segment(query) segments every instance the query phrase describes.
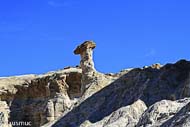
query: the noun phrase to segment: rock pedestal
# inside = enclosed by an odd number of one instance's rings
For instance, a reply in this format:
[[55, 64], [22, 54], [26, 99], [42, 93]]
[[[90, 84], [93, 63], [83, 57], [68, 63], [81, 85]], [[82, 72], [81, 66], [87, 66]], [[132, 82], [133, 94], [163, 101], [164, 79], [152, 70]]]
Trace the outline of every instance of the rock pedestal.
[[94, 79], [93, 76], [95, 75], [96, 71], [95, 66], [94, 68], [93, 55], [93, 50], [96, 46], [96, 44], [94, 42], [90, 41], [86, 41], [80, 45], [74, 50], [74, 54], [78, 55], [79, 53], [81, 57], [80, 65], [82, 69], [82, 76], [81, 85], [82, 83], [81, 89], [82, 94], [88, 86], [88, 84], [90, 84], [93, 80]]

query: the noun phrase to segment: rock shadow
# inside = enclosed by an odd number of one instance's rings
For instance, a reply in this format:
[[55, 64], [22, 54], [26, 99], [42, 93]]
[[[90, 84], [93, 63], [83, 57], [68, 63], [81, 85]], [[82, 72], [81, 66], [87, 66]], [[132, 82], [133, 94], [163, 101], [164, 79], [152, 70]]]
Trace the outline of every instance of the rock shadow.
[[120, 108], [131, 104], [137, 100], [140, 99], [145, 102], [148, 107], [158, 101], [165, 99], [172, 100], [183, 98], [190, 95], [184, 94], [184, 89], [186, 85], [185, 83], [189, 75], [190, 69], [190, 62], [182, 60], [174, 64], [168, 64], [160, 69], [151, 68], [151, 67], [143, 69], [138, 68], [132, 70], [121, 77], [106, 87], [102, 89], [88, 98], [79, 105], [69, 112], [54, 124], [53, 127], [76, 127], [80, 126], [83, 122], [88, 121], [94, 123], [101, 120], [105, 117], [109, 115]]

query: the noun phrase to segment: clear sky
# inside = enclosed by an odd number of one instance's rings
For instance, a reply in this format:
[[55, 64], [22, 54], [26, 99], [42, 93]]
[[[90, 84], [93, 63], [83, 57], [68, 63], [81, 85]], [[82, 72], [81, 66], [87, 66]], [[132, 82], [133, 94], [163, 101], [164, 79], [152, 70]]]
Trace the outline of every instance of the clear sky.
[[0, 4], [0, 76], [7, 76], [33, 73], [38, 74], [63, 68], [66, 66], [73, 66], [78, 65], [81, 57], [73, 55], [73, 51], [77, 45], [86, 40], [93, 40], [96, 42], [97, 46], [94, 52], [94, 59], [97, 70], [104, 72], [117, 72], [126, 68], [137, 67], [141, 67], [145, 65], [150, 65], [157, 62], [164, 64], [170, 62], [175, 62], [180, 59], [190, 59], [190, 0], [2, 0]]

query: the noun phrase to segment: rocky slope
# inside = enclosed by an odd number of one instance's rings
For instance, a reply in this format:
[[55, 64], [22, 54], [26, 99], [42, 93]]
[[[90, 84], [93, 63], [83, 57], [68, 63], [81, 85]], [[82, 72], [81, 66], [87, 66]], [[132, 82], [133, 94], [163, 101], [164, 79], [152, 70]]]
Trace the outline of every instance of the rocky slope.
[[163, 66], [156, 64], [150, 66], [146, 66], [142, 68], [127, 69], [115, 74], [102, 74], [95, 69], [93, 59], [93, 50], [97, 45], [91, 41], [86, 41], [75, 49], [74, 54], [80, 54], [81, 58], [80, 66], [74, 67], [66, 67], [65, 69], [41, 75], [30, 75], [0, 78], [0, 126], [20, 126], [18, 125], [13, 125], [14, 122], [29, 122], [31, 125], [22, 125], [24, 126], [41, 127], [93, 127], [190, 127], [190, 62], [185, 60], [181, 60], [173, 64], [167, 64]]

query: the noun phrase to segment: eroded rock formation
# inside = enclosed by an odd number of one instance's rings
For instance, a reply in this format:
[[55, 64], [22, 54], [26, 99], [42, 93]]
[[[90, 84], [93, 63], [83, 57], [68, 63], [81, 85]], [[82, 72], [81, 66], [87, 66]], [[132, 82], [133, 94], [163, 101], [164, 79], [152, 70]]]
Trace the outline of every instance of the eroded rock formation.
[[89, 88], [89, 84], [92, 83], [95, 78], [95, 76], [96, 70], [94, 66], [93, 55], [93, 50], [96, 46], [96, 44], [94, 42], [90, 41], [86, 41], [80, 45], [74, 50], [74, 54], [78, 55], [79, 53], [81, 58], [80, 65], [82, 69], [82, 79], [81, 81], [82, 85], [81, 92], [84, 93], [84, 91], [85, 91], [88, 86]]
[[[188, 120], [190, 112], [186, 105], [189, 101], [189, 93], [187, 92], [189, 88], [189, 83], [190, 61], [181, 60], [174, 64], [168, 64], [164, 66], [160, 67], [137, 68], [125, 72], [125, 75], [122, 70], [122, 72], [117, 79], [108, 85], [87, 98], [76, 106], [73, 110], [66, 114], [60, 119], [51, 126], [56, 127], [66, 127], [70, 126], [93, 127], [97, 126], [102, 127], [120, 126], [121, 127], [132, 127], [163, 126], [172, 127], [178, 125], [178, 120], [180, 120], [180, 126], [185, 127], [190, 124]], [[138, 105], [134, 105], [139, 98], [145, 105], [141, 104], [138, 107], [140, 108], [134, 108]], [[133, 107], [132, 109], [137, 109], [130, 113], [126, 113], [128, 109], [127, 107]], [[135, 111], [137, 113], [135, 116]]]
[[[190, 103], [190, 98], [184, 98], [186, 99], [181, 99], [176, 101], [166, 100], [164, 100], [157, 102], [148, 108], [141, 117], [137, 125], [137, 126], [141, 127], [146, 126], [153, 126], [157, 127], [162, 126], [166, 126], [166, 125], [170, 120], [171, 119], [175, 117], [178, 112], [180, 112], [181, 109]], [[170, 126], [169, 124], [168, 126]]]
[[9, 107], [6, 102], [7, 101], [0, 101], [0, 127], [10, 127], [11, 125], [9, 123], [9, 119], [10, 113], [9, 115], [10, 111]]
[[[38, 127], [48, 122], [50, 122], [61, 116], [65, 111], [69, 110], [75, 102], [71, 99], [79, 96], [80, 94], [81, 69], [73, 68], [63, 70], [59, 71], [37, 76], [33, 75], [22, 76], [16, 77], [4, 78], [0, 79], [0, 90], [1, 88], [0, 94], [1, 104], [0, 102], [1, 109], [5, 112], [3, 112], [5, 119], [5, 123], [9, 118], [9, 122], [22, 121], [31, 121], [33, 127]], [[8, 105], [7, 108], [6, 104]], [[4, 109], [6, 108], [9, 110]]]
[[30, 75], [0, 78], [0, 126], [5, 127], [11, 126], [11, 122], [20, 121], [31, 122], [31, 127], [189, 127], [190, 125], [190, 61], [182, 60], [179, 61], [174, 64], [167, 64], [165, 65], [155, 64], [141, 68], [124, 69], [120, 72], [115, 74], [115, 73], [104, 74], [95, 70], [93, 59], [93, 50], [97, 45], [91, 41], [86, 41], [75, 49], [74, 54], [80, 54], [81, 57], [80, 66], [74, 67], [66, 67], [62, 70], [51, 72], [41, 75]]

